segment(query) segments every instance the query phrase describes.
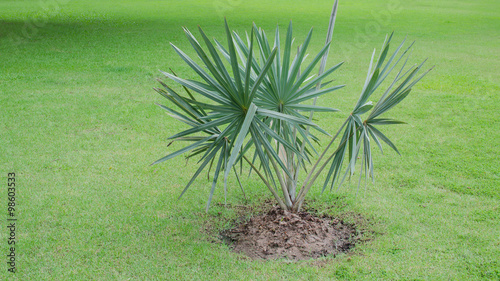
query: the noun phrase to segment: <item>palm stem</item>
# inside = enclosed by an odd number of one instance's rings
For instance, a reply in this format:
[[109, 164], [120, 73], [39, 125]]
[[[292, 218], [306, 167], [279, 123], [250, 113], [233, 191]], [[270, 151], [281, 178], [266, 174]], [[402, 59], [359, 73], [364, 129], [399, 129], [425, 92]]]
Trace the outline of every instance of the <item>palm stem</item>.
[[246, 156], [243, 156], [243, 159], [248, 163], [261, 179], [271, 192], [277, 201], [281, 208], [286, 209], [287, 209], [287, 207], [281, 199], [277, 193], [262, 174]]
[[[306, 188], [305, 188], [310, 179], [320, 162], [336, 139], [340, 133], [347, 123], [349, 119], [346, 119], [346, 120], [332, 139], [318, 159], [309, 173], [305, 180], [299, 193], [297, 196], [296, 202], [300, 202], [301, 198], [304, 198], [310, 187]], [[331, 158], [335, 153], [336, 152], [334, 152], [321, 168], [319, 172], [318, 173], [322, 171]], [[313, 178], [313, 183], [314, 181], [317, 178]]]
[[268, 153], [269, 159], [274, 169], [279, 181], [285, 200], [287, 206], [286, 210], [287, 209], [291, 208], [293, 204], [292, 203], [290, 199], [290, 196], [287, 187], [280, 170], [279, 169], [277, 164], [272, 156], [269, 151], [266, 150], [267, 155]]

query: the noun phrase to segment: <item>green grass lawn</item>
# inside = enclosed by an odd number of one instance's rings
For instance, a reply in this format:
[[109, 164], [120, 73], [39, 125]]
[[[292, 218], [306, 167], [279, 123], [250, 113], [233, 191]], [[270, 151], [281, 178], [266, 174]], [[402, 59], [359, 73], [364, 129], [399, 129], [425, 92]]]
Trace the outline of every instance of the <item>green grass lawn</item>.
[[[311, 190], [309, 205], [333, 215], [343, 214], [349, 220], [360, 214], [367, 219], [371, 241], [357, 246], [352, 253], [332, 258], [291, 263], [284, 261], [253, 261], [232, 252], [225, 245], [211, 243], [215, 235], [205, 230], [208, 221], [221, 229], [230, 225], [224, 218], [236, 217], [235, 208], [225, 208], [223, 188], [216, 190], [212, 209], [205, 215], [204, 206], [210, 185], [202, 176], [180, 201], [175, 201], [195, 169], [194, 160], [187, 164], [180, 158], [155, 166], [149, 164], [181, 146], [168, 147], [166, 138], [184, 127], [170, 118], [154, 104], [167, 102], [153, 91], [159, 71], [172, 68], [183, 77], [195, 77], [168, 44], [172, 42], [191, 55], [195, 55], [181, 29], [185, 25], [195, 33], [198, 23], [211, 36], [224, 40], [223, 15], [227, 16], [231, 27], [240, 32], [250, 29], [253, 20], [271, 34], [277, 23], [284, 31], [289, 20], [293, 19], [296, 42], [303, 40], [310, 26], [315, 28], [309, 53], [317, 53], [323, 45], [332, 1], [228, 1], [100, 1], [62, 0], [43, 7], [44, 1], [11, 1], [0, 1], [0, 167], [2, 187], [0, 201], [2, 227], [0, 233], [0, 280], [200, 280], [217, 279], [270, 280], [282, 279], [448, 280], [500, 279], [500, 71], [500, 2], [495, 0], [391, 1], [341, 1], [328, 66], [341, 61], [346, 63], [333, 76], [337, 83], [349, 86], [319, 99], [320, 104], [341, 109], [341, 113], [317, 115], [319, 124], [329, 132], [337, 130], [360, 94], [373, 47], [380, 48], [386, 33], [396, 31], [394, 43], [403, 39], [416, 40], [411, 62], [419, 62], [426, 58], [435, 68], [390, 116], [410, 123], [385, 130], [402, 152], [401, 158], [387, 148], [385, 155], [376, 154], [376, 183], [356, 197], [356, 185], [320, 195], [321, 181]], [[15, 171], [17, 185], [16, 274], [7, 272], [7, 175]], [[255, 175], [245, 182], [250, 206], [272, 197]], [[234, 179], [230, 179], [228, 202], [232, 206], [246, 204]]]

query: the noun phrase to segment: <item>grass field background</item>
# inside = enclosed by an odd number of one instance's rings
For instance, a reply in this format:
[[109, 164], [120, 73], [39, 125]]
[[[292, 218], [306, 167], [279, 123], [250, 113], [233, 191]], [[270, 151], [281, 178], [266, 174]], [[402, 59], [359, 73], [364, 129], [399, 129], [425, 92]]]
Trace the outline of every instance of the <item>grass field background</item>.
[[[428, 57], [428, 66], [437, 66], [390, 115], [409, 124], [386, 129], [402, 154], [401, 158], [387, 148], [384, 156], [377, 152], [376, 182], [355, 198], [355, 186], [319, 196], [320, 182], [311, 191], [309, 205], [333, 215], [344, 214], [348, 220], [358, 214], [368, 219], [371, 241], [357, 246], [351, 254], [293, 263], [282, 261], [252, 261], [229, 251], [227, 245], [210, 243], [215, 234], [205, 231], [207, 221], [220, 228], [229, 227], [226, 219], [236, 217], [235, 208], [225, 208], [222, 187], [215, 192], [213, 208], [205, 215], [204, 207], [210, 183], [200, 178], [179, 202], [175, 200], [194, 171], [194, 160], [186, 165], [182, 158], [151, 167], [150, 163], [179, 147], [177, 143], [168, 148], [166, 138], [184, 127], [173, 121], [153, 103], [167, 102], [152, 90], [161, 71], [172, 68], [183, 77], [195, 77], [168, 44], [172, 42], [190, 55], [195, 55], [181, 29], [185, 25], [197, 35], [198, 23], [209, 35], [224, 41], [223, 16], [227, 16], [231, 28], [243, 33], [254, 22], [272, 34], [277, 23], [284, 30], [289, 20], [293, 20], [296, 42], [303, 40], [310, 27], [315, 26], [309, 53], [318, 52], [324, 42], [332, 1], [78, 1], [0, 1], [0, 173], [4, 187], [0, 188], [0, 221], [7, 222], [7, 173], [15, 171], [17, 186], [17, 274], [7, 273], [6, 256], [8, 251], [6, 227], [0, 229], [0, 280], [197, 280], [220, 279], [267, 280], [285, 279], [452, 280], [500, 279], [500, 71], [500, 1], [341, 1], [328, 65], [346, 61], [333, 76], [338, 84], [347, 84], [346, 88], [321, 98], [320, 104], [341, 109], [341, 113], [317, 115], [317, 123], [331, 133], [338, 128], [354, 104], [362, 87], [373, 48], [380, 48], [386, 33], [395, 32], [395, 40], [416, 40], [411, 62], [417, 63]], [[256, 176], [245, 181], [249, 204], [257, 205], [270, 196]], [[232, 178], [228, 201], [231, 206], [246, 204]]]

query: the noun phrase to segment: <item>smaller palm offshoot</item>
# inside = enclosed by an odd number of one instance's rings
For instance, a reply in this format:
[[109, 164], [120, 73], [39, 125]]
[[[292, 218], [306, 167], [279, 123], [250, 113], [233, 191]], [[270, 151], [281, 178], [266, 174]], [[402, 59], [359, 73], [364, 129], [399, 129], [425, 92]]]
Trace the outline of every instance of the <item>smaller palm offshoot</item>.
[[[224, 176], [224, 193], [227, 194], [227, 178], [233, 172], [242, 190], [243, 186], [240, 180], [242, 169], [235, 169], [236, 164], [248, 164], [251, 172], [255, 172], [272, 194], [281, 208], [291, 211], [299, 211], [310, 188], [321, 173], [327, 171], [322, 190], [340, 187], [346, 178], [351, 178], [358, 166], [359, 170], [358, 190], [363, 175], [374, 179], [372, 151], [372, 143], [376, 144], [382, 152], [382, 141], [399, 153], [395, 145], [379, 130], [379, 126], [399, 124], [403, 122], [383, 117], [385, 113], [405, 99], [415, 84], [428, 72], [420, 73], [424, 63], [407, 67], [409, 52], [413, 44], [403, 50], [404, 40], [391, 55], [389, 51], [392, 35], [387, 37], [376, 60], [373, 52], [363, 90], [351, 113], [314, 163], [310, 162], [318, 153], [312, 143], [319, 140], [312, 132], [330, 135], [312, 121], [313, 112], [335, 112], [337, 109], [315, 105], [319, 96], [341, 89], [343, 85], [331, 86], [332, 81], [323, 81], [343, 64], [339, 63], [327, 69], [326, 64], [336, 16], [337, 6], [336, 0], [331, 16], [326, 42], [323, 48], [306, 65], [307, 49], [312, 37], [312, 28], [293, 56], [292, 22], [288, 26], [285, 42], [280, 42], [280, 33], [277, 27], [272, 48], [265, 32], [254, 24], [244, 40], [225, 23], [227, 46], [222, 45], [218, 40], [211, 41], [200, 27], [199, 30], [205, 49], [187, 28], [183, 29], [202, 65], [198, 64], [188, 55], [171, 43], [173, 49], [198, 76], [199, 80], [183, 79], [173, 72], [161, 72], [169, 79], [181, 85], [186, 94], [181, 94], [159, 79], [162, 88], [154, 88], [175, 106], [158, 105], [179, 121], [187, 124], [189, 128], [170, 137], [172, 141], [184, 141], [190, 144], [154, 162], [157, 164], [186, 153], [188, 158], [199, 156], [198, 168], [181, 193], [179, 199], [206, 168], [212, 176], [212, 183], [206, 207], [208, 211], [220, 175]], [[368, 100], [395, 68], [397, 73], [376, 104]], [[305, 180], [299, 185], [299, 170], [308, 171]], [[317, 76], [310, 75], [319, 64], [319, 72]], [[305, 170], [308, 164], [312, 165], [311, 170]], [[334, 143], [337, 148], [331, 152]], [[359, 159], [362, 165], [355, 165]]]

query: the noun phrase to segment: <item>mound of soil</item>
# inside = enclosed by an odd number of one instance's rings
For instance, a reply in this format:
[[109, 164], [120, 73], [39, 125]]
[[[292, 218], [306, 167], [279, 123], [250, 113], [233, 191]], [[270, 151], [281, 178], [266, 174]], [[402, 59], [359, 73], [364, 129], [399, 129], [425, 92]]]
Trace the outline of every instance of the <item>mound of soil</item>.
[[236, 227], [236, 228], [222, 232], [221, 236], [232, 245], [235, 252], [244, 253], [248, 256], [254, 259], [272, 259], [285, 258], [293, 260], [301, 260], [313, 258], [345, 252], [354, 247], [354, 243], [356, 231], [353, 225], [345, 224], [340, 220], [326, 217], [320, 218], [306, 212], [293, 213], [274, 207], [268, 212], [258, 216], [253, 217], [247, 222]]

